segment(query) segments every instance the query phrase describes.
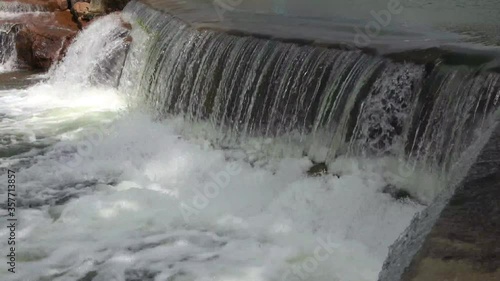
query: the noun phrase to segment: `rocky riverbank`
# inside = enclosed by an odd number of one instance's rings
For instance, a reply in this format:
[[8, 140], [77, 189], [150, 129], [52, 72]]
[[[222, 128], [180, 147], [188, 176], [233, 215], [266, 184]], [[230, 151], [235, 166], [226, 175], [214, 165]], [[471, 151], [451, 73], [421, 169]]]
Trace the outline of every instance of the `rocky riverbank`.
[[13, 9], [18, 5], [23, 7], [23, 11], [29, 7], [33, 7], [32, 13], [24, 13], [5, 19], [0, 19], [0, 24], [16, 24], [16, 29], [15, 44], [17, 55], [17, 63], [20, 68], [43, 70], [49, 69], [51, 65], [57, 62], [63, 57], [68, 47], [79, 31], [84, 28], [97, 17], [110, 13], [120, 11], [126, 4], [129, 0], [19, 0], [15, 1], [7, 0], [1, 1], [8, 4]]

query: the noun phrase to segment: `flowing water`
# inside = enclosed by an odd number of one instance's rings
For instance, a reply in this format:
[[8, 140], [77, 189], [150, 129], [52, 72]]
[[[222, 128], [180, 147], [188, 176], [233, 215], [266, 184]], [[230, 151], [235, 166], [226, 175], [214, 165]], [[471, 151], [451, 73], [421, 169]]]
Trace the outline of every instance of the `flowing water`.
[[43, 6], [32, 5], [16, 2], [7, 2], [1, 1], [0, 4], [0, 73], [9, 72], [14, 70], [16, 65], [16, 58], [17, 56], [15, 48], [15, 36], [19, 29], [19, 25], [14, 23], [9, 23], [8, 21], [2, 22], [5, 20], [14, 19], [21, 16], [31, 15], [36, 14], [45, 10]]
[[25, 3], [14, 1], [3, 1], [1, 2], [0, 3], [0, 11], [3, 12], [18, 13], [22, 13], [39, 12], [46, 11], [46, 8], [40, 5], [27, 4]]
[[445, 172], [472, 142], [475, 129], [480, 134], [483, 126], [487, 124], [488, 114], [498, 106], [500, 75], [478, 72], [475, 68], [442, 66], [438, 64], [417, 65], [410, 63], [396, 63], [356, 51], [349, 52], [247, 37], [231, 36], [210, 31], [191, 29], [177, 19], [152, 10], [141, 4], [129, 5], [132, 20], [150, 36], [145, 65], [140, 72], [140, 92], [156, 116], [160, 118], [182, 115], [193, 123], [206, 119], [217, 133], [214, 137], [219, 144], [230, 146], [253, 137], [278, 138], [285, 136], [286, 145], [300, 143], [299, 155], [305, 154], [318, 161], [332, 160], [340, 155], [357, 156], [382, 156], [389, 155], [414, 160], [432, 171], [436, 169]]
[[[9, 273], [4, 265], [0, 269], [1, 280], [105, 281], [131, 280], [252, 280], [376, 280], [389, 247], [410, 222], [414, 214], [424, 209], [442, 189], [464, 172], [461, 164], [470, 163], [500, 104], [500, 76], [473, 66], [401, 63], [355, 51], [337, 50], [192, 29], [177, 19], [132, 1], [121, 16], [132, 24], [130, 32], [124, 28], [119, 15], [108, 15], [95, 21], [75, 38], [63, 61], [38, 78], [44, 81], [23, 89], [0, 89], [1, 178], [6, 178], [7, 169], [16, 170], [17, 214], [16, 274]], [[397, 200], [382, 191], [389, 185], [406, 189], [414, 198]], [[330, 173], [317, 177], [305, 176], [314, 161], [327, 163]], [[0, 189], [1, 217], [7, 217], [5, 180]], [[8, 230], [0, 230], [0, 247], [7, 248]], [[8, 259], [2, 254], [0, 263], [5, 265]]]
[[8, 71], [14, 69], [15, 65], [16, 56], [15, 43], [15, 37], [18, 27], [14, 24], [5, 23], [0, 25], [0, 73]]
[[46, 7], [39, 5], [35, 5], [14, 1], [0, 1], [0, 20], [12, 19], [20, 16], [27, 15], [36, 15], [47, 11]]

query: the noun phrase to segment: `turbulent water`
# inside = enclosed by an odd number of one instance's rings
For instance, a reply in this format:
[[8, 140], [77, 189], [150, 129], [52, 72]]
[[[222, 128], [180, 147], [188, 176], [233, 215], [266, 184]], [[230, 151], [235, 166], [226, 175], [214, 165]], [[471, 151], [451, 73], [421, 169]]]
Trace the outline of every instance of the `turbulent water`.
[[233, 36], [206, 30], [193, 30], [177, 19], [138, 4], [127, 6], [133, 21], [150, 36], [145, 65], [139, 79], [142, 94], [156, 116], [163, 117], [181, 114], [193, 122], [207, 120], [218, 134], [214, 136], [219, 144], [229, 146], [252, 137], [274, 138], [279, 137], [286, 138], [286, 144], [298, 143], [303, 148], [299, 152], [319, 161], [334, 159], [340, 155], [376, 157], [390, 155], [420, 163], [432, 171], [437, 170], [446, 172], [476, 137], [470, 133], [477, 129], [479, 135], [490, 114], [499, 104], [500, 75], [479, 72], [465, 67], [452, 68], [431, 63], [422, 65], [396, 63], [355, 51], [349, 52], [247, 37]]
[[[1, 280], [107, 281], [114, 280], [222, 280], [338, 280], [345, 281], [376, 280], [389, 247], [410, 222], [413, 215], [423, 209], [445, 185], [446, 176], [489, 126], [489, 115], [499, 106], [499, 76], [466, 67], [402, 64], [364, 54], [195, 30], [172, 18], [134, 2], [129, 5], [123, 15], [134, 26], [129, 34], [116, 14], [97, 19], [76, 38], [63, 61], [51, 69], [41, 83], [26, 89], [0, 91], [1, 177], [5, 179], [8, 168], [17, 171], [17, 274], [10, 274], [4, 265], [0, 268]], [[382, 191], [389, 185], [404, 187], [411, 192], [415, 200], [396, 200]], [[329, 173], [318, 177], [306, 177], [306, 172], [313, 164], [311, 160], [327, 162]], [[7, 218], [5, 181], [1, 182], [1, 217]], [[8, 230], [0, 230], [0, 247], [7, 248]], [[7, 259], [3, 254], [0, 263], [6, 265]]]

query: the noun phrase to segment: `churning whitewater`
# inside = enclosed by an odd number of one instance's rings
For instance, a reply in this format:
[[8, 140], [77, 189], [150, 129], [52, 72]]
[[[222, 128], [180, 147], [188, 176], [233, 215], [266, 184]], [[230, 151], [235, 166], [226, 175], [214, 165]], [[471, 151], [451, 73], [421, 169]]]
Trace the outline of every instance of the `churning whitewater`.
[[[428, 75], [422, 67], [385, 62], [357, 52], [332, 53], [328, 50], [307, 50], [311, 57], [296, 45], [236, 38], [203, 31], [190, 31], [171, 18], [166, 25], [158, 24], [159, 12], [150, 17], [139, 3], [131, 3], [124, 16], [132, 25], [132, 30], [126, 30], [119, 15], [113, 14], [97, 19], [77, 36], [61, 63], [55, 66], [33, 87], [0, 91], [0, 148], [2, 179], [9, 168], [17, 171], [17, 252], [16, 275], [0, 269], [1, 280], [106, 281], [188, 281], [283, 281], [287, 280], [350, 281], [376, 280], [390, 246], [409, 224], [413, 216], [424, 208], [443, 187], [446, 177], [436, 172], [440, 169], [421, 169], [424, 163], [447, 166], [460, 157], [457, 151], [475, 142], [455, 125], [481, 125], [477, 135], [488, 125], [488, 116], [498, 104], [498, 75], [475, 76], [467, 72], [437, 73], [430, 87], [438, 91], [434, 105], [409, 106], [418, 100], [416, 85]], [[466, 94], [479, 89], [472, 101], [478, 119], [453, 119], [437, 110], [452, 106], [457, 110], [468, 107]], [[438, 131], [449, 127], [457, 137], [457, 148], [450, 148], [451, 160], [431, 153], [445, 146], [445, 139]], [[467, 90], [447, 100], [442, 85], [463, 77]], [[398, 201], [383, 191], [389, 186], [404, 186], [412, 196]], [[314, 164], [312, 160], [327, 161], [328, 172], [317, 177], [308, 177], [307, 172]], [[427, 124], [416, 124], [404, 118], [422, 113], [429, 109]], [[259, 101], [270, 113], [267, 120], [254, 120]], [[245, 57], [255, 58], [256, 64], [243, 68], [232, 64]], [[366, 102], [360, 103], [356, 95], [369, 80], [373, 88], [365, 91]], [[9, 231], [0, 229], [0, 247], [7, 248]], [[260, 72], [275, 74], [278, 85], [263, 81]], [[285, 64], [292, 53], [304, 65]], [[383, 124], [375, 133], [361, 124]], [[286, 101], [287, 112], [279, 112], [278, 98]], [[302, 77], [305, 72], [320, 73], [321, 79]], [[263, 63], [270, 55], [280, 68]], [[6, 187], [2, 186], [0, 202], [7, 202]], [[306, 92], [319, 98], [304, 104]], [[398, 106], [395, 116], [386, 116], [389, 107]], [[229, 56], [228, 70], [218, 67]], [[267, 91], [276, 93], [276, 99], [264, 97]], [[6, 206], [2, 205], [0, 216], [8, 217]], [[255, 53], [263, 45], [268, 48], [264, 54]], [[301, 76], [302, 85], [295, 84], [295, 75]], [[408, 100], [402, 99], [396, 93], [408, 93]], [[0, 263], [6, 265], [9, 257], [1, 256]], [[477, 85], [485, 81], [490, 86], [483, 89]], [[286, 128], [281, 119], [294, 122]], [[382, 69], [389, 77], [387, 81], [381, 78]], [[233, 124], [229, 117], [244, 120]], [[339, 79], [348, 79], [348, 83], [342, 86]], [[347, 141], [347, 135], [354, 135], [352, 143]], [[435, 124], [441, 113], [443, 123]], [[347, 112], [356, 106], [360, 111]], [[239, 77], [231, 81], [231, 73]], [[402, 157], [407, 150], [411, 157]]]
[[[179, 134], [185, 121], [171, 118], [157, 123], [133, 107], [126, 107], [125, 95], [112, 88], [114, 77], [110, 77], [107, 84], [92, 77], [101, 67], [125, 48], [120, 36], [124, 32], [117, 16], [110, 16], [98, 20], [79, 35], [62, 63], [50, 71], [47, 80], [27, 89], [2, 91], [0, 98], [2, 121], [2, 168], [18, 169], [17, 198], [20, 205], [18, 223], [17, 274], [11, 274], [2, 267], [2, 280], [291, 280], [375, 280], [389, 246], [422, 207], [414, 203], [397, 201], [379, 192], [386, 183], [377, 165], [346, 159], [330, 165], [343, 177], [328, 175], [310, 179], [304, 175], [312, 162], [306, 158], [279, 159], [266, 167], [253, 167], [248, 160], [256, 151], [240, 149], [225, 150], [215, 149], [208, 140], [198, 139], [187, 140]], [[64, 69], [77, 63], [82, 71], [70, 76]], [[4, 248], [8, 232], [3, 228], [0, 237]], [[87, 48], [94, 44], [104, 48]], [[92, 58], [87, 62], [74, 60]], [[91, 52], [105, 48], [106, 52]], [[2, 216], [6, 216], [6, 209], [2, 209]], [[2, 192], [2, 203], [7, 195]]]

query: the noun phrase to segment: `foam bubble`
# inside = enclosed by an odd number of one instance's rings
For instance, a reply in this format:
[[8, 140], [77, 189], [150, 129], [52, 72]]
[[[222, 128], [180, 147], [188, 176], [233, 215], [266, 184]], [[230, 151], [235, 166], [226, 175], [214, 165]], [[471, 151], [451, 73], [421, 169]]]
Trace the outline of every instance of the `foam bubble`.
[[[396, 201], [379, 191], [385, 183], [383, 175], [368, 167], [347, 171], [339, 178], [331, 175], [315, 178], [306, 177], [305, 172], [313, 164], [306, 158], [289, 158], [280, 160], [273, 170], [256, 167], [241, 159], [228, 159], [226, 152], [185, 140], [167, 121], [156, 124], [147, 116], [130, 112], [109, 125], [109, 132], [82, 157], [80, 165], [69, 171], [59, 168], [62, 160], [60, 147], [75, 146], [80, 139], [61, 141], [43, 156], [35, 156], [36, 163], [21, 171], [19, 196], [43, 203], [39, 210], [20, 210], [20, 230], [23, 234], [19, 244], [19, 274], [6, 276], [7, 280], [29, 280], [44, 277], [56, 280], [77, 280], [89, 274], [95, 275], [95, 280], [125, 280], [132, 277], [159, 280], [176, 276], [182, 280], [285, 280], [376, 280], [388, 247], [409, 223], [415, 212], [421, 210], [422, 206]], [[55, 205], [56, 200], [66, 196], [72, 198]], [[5, 241], [5, 233], [0, 233], [0, 241]], [[321, 253], [321, 260], [316, 258], [315, 253]], [[74, 157], [75, 151], [66, 156]], [[239, 171], [232, 175], [227, 171]]]

